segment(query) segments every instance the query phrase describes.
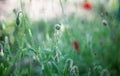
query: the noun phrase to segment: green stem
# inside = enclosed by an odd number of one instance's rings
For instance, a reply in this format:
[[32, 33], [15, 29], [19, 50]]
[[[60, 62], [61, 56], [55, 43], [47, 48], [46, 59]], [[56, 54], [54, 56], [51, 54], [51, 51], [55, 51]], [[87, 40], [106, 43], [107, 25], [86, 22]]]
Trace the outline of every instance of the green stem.
[[61, 0], [59, 0], [62, 11], [62, 13], [63, 19], [65, 15], [63, 5]]

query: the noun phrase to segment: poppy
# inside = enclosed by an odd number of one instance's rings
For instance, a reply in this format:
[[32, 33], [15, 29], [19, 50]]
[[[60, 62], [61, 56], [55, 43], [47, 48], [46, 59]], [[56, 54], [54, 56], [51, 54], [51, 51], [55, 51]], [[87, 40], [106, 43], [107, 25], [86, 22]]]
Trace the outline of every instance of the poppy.
[[86, 2], [83, 3], [82, 7], [87, 10], [91, 10], [92, 8], [91, 4], [90, 3], [86, 1]]
[[76, 51], [79, 51], [79, 46], [77, 41], [73, 41], [73, 46]]

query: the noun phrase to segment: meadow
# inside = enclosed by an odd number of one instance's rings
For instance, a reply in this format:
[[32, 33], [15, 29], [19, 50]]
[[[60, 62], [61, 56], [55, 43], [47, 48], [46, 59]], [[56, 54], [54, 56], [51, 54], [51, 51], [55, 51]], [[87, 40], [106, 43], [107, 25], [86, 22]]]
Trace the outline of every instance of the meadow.
[[[81, 17], [76, 14], [72, 14], [69, 16], [65, 16], [64, 13], [64, 7], [62, 13], [62, 17], [53, 19], [54, 20], [46, 20], [32, 21], [24, 10], [24, 9], [21, 2], [21, 10], [13, 10], [13, 12], [16, 16], [14, 22], [13, 20], [11, 24], [6, 22], [8, 21], [0, 22], [0, 76], [120, 76], [120, 15], [120, 10], [112, 10], [112, 12], [107, 11], [102, 9], [99, 9], [103, 11], [101, 12], [98, 8], [94, 10], [94, 17], [90, 20], [87, 19], [87, 16]], [[92, 7], [83, 7], [89, 11]], [[62, 5], [61, 3], [61, 7], [62, 9]]]

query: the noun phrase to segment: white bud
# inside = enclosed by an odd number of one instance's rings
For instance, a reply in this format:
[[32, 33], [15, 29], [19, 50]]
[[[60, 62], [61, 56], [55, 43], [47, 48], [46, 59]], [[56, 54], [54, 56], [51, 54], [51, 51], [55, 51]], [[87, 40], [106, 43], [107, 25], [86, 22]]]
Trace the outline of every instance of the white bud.
[[9, 43], [8, 40], [8, 36], [5, 36], [5, 43], [8, 44]]
[[55, 26], [55, 30], [60, 30], [61, 29], [61, 25], [60, 24], [56, 24]]
[[102, 22], [105, 27], [107, 24], [108, 24], [106, 20], [104, 19], [103, 18]]
[[4, 54], [3, 50], [1, 50], [0, 55], [3, 56], [4, 56]]
[[44, 70], [44, 66], [43, 63], [41, 68], [43, 69], [41, 70]]

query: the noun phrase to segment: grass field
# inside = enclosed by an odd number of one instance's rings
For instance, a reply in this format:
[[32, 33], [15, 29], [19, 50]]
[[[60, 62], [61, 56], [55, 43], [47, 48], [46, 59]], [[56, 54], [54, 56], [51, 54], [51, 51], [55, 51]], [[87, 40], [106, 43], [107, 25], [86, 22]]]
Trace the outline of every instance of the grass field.
[[1, 27], [0, 34], [0, 76], [119, 76], [120, 74], [120, 30], [120, 24], [115, 13], [113, 12], [103, 13], [102, 15], [97, 12], [94, 13], [94, 18], [90, 20], [87, 20], [87, 16], [83, 17], [81, 17], [75, 14], [73, 14], [68, 17], [63, 15], [65, 17], [58, 18], [51, 20], [47, 21], [47, 20], [34, 21], [30, 20], [30, 19], [24, 10], [16, 12], [16, 20], [11, 23], [7, 23], [7, 21], [3, 22], [1, 22], [0, 27]]

